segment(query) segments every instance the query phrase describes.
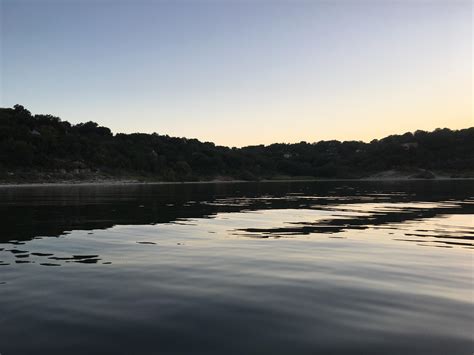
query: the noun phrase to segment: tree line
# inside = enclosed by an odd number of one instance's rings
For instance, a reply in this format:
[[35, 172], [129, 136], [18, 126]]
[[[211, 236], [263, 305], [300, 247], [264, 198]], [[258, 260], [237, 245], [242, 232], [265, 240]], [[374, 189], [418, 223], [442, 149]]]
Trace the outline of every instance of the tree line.
[[133, 176], [165, 181], [180, 181], [209, 180], [217, 177], [250, 180], [296, 177], [327, 178], [363, 178], [386, 170], [410, 170], [421, 169], [448, 174], [452, 176], [472, 176], [474, 171], [474, 127], [459, 130], [439, 129], [429, 132], [419, 130], [399, 135], [393, 135], [367, 143], [360, 141], [339, 141], [335, 140], [307, 143], [259, 145], [240, 148], [224, 147], [194, 139], [180, 138], [156, 134], [113, 134], [109, 128], [100, 126], [94, 122], [72, 124], [52, 115], [32, 114], [20, 104], [11, 108], [0, 108], [0, 178], [20, 174], [49, 173], [59, 176], [70, 177], [99, 175], [113, 177]]

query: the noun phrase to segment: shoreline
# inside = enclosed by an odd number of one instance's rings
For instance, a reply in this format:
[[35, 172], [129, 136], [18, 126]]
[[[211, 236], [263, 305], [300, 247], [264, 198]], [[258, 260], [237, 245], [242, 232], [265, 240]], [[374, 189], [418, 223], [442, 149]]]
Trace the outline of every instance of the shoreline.
[[311, 182], [390, 182], [429, 181], [474, 181], [474, 177], [451, 177], [421, 178], [395, 177], [385, 178], [361, 178], [353, 179], [349, 178], [329, 179], [276, 179], [272, 180], [268, 179], [256, 180], [219, 180], [197, 181], [149, 181], [127, 180], [114, 180], [92, 181], [67, 181], [45, 182], [27, 182], [23, 183], [13, 182], [0, 182], [0, 188], [37, 187], [50, 187], [73, 186], [118, 186], [141, 185], [181, 185], [204, 184], [223, 184], [246, 183], [258, 183]]

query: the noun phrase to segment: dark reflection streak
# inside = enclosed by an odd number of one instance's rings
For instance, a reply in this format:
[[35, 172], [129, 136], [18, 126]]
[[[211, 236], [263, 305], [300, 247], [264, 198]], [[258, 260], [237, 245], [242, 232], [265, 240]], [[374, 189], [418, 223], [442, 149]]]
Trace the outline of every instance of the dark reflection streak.
[[55, 254], [49, 253], [42, 253], [38, 252], [35, 252], [31, 253], [31, 255], [36, 256], [45, 256], [45, 257], [49, 256], [53, 256]]
[[453, 248], [453, 246], [445, 245], [439, 245], [429, 244], [425, 244], [417, 243], [417, 245], [422, 246], [432, 247], [445, 248]]
[[[470, 240], [474, 240], [474, 237], [462, 235], [463, 236], [452, 236], [448, 235], [428, 234], [424, 234], [408, 233], [404, 233], [404, 235], [408, 236], [427, 237], [437, 238], [450, 239], [455, 239]], [[440, 233], [443, 233], [445, 231], [440, 231]]]
[[16, 253], [15, 258], [27, 258], [31, 255], [27, 254], [17, 254]]
[[474, 246], [474, 244], [470, 243], [454, 242], [448, 241], [444, 241], [436, 240], [431, 242], [436, 243], [441, 243], [449, 245], [453, 245], [466, 246]]
[[90, 264], [95, 264], [102, 259], [98, 258], [96, 259], [78, 259], [73, 261], [77, 263]]
[[6, 251], [10, 251], [13, 254], [20, 254], [27, 253], [29, 252], [25, 250], [13, 249], [10, 249]]

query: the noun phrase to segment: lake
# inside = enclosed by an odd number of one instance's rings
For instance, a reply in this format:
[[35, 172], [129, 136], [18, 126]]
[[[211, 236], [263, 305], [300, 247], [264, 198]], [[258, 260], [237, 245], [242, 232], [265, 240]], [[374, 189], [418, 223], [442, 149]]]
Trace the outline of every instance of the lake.
[[403, 181], [397, 182], [335, 181], [331, 182], [300, 182], [134, 185], [102, 185], [0, 187], [0, 212], [3, 220], [0, 241], [0, 351], [2, 355], [51, 354], [472, 354], [474, 321], [473, 297], [474, 181]]

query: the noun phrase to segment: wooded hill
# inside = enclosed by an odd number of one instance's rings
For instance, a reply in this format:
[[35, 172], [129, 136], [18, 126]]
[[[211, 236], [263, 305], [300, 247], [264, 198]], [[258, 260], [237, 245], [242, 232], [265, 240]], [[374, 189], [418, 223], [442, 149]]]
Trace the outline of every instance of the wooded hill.
[[363, 178], [391, 170], [405, 172], [413, 177], [430, 178], [437, 174], [454, 177], [474, 176], [474, 127], [459, 130], [437, 129], [432, 132], [419, 131], [391, 136], [366, 143], [359, 141], [320, 141], [315, 143], [277, 144], [230, 148], [195, 139], [179, 138], [156, 134], [113, 134], [109, 128], [103, 127], [94, 122], [89, 122], [73, 125], [52, 115], [33, 115], [20, 104], [12, 108], [0, 108], [0, 180], [17, 181], [34, 180], [68, 180], [106, 178], [127, 178], [162, 181], [184, 181], [207, 180], [218, 178], [252, 180], [302, 177], [321, 178]]

